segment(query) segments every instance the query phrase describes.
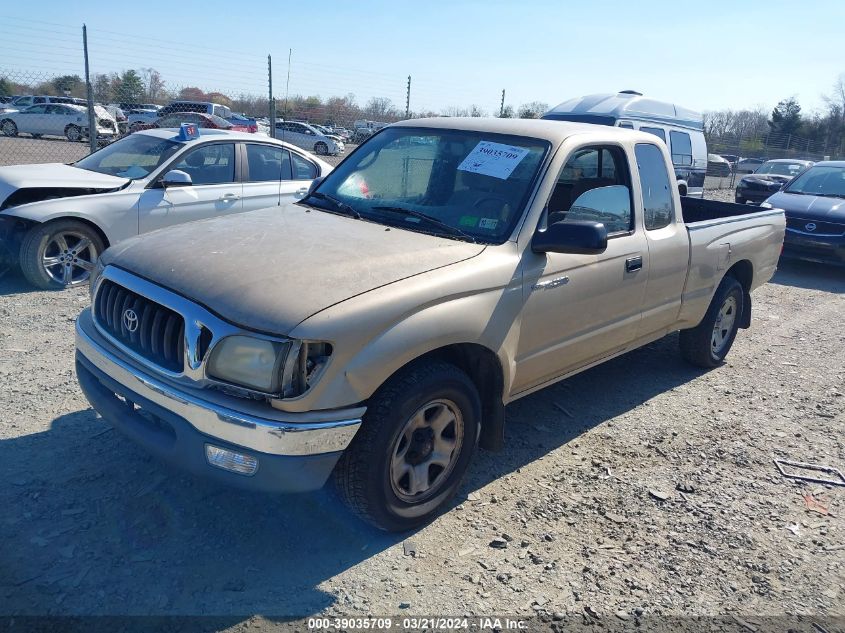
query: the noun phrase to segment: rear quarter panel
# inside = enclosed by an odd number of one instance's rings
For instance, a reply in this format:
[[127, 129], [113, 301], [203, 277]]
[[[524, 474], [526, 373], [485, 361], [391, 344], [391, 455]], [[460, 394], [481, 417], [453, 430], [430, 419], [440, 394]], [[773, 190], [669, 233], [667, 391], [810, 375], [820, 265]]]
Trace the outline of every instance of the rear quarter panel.
[[785, 229], [785, 218], [782, 210], [775, 209], [769, 212], [691, 223], [686, 226], [690, 237], [690, 266], [684, 291], [679, 322], [680, 329], [695, 327], [703, 318], [716, 289], [728, 270], [738, 262], [747, 261], [751, 263], [753, 271], [751, 290], [769, 281], [775, 272], [781, 251]]

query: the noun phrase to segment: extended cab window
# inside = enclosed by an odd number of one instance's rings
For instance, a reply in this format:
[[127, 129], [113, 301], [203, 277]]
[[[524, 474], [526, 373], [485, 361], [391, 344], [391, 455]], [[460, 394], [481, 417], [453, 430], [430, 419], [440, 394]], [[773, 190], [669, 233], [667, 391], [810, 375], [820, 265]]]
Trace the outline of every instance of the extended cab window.
[[[548, 224], [565, 221], [586, 220], [604, 223], [609, 235], [626, 233], [633, 229], [630, 178], [628, 163], [623, 150], [616, 146], [598, 147], [592, 146], [575, 150], [569, 158], [560, 173], [554, 190], [548, 204]], [[603, 190], [591, 195], [589, 205], [578, 200], [588, 192], [599, 189]]]
[[640, 131], [647, 133], [652, 134], [658, 137], [665, 142], [666, 138], [664, 129], [660, 128], [652, 127], [640, 127]]
[[217, 143], [202, 146], [191, 151], [169, 169], [183, 170], [190, 175], [194, 185], [205, 185], [230, 183], [234, 181], [234, 143]]
[[688, 166], [693, 164], [691, 141], [689, 134], [675, 131], [670, 131], [671, 151], [673, 164], [678, 165]]
[[649, 230], [655, 230], [669, 225], [673, 217], [673, 206], [672, 191], [664, 157], [660, 149], [656, 145], [642, 143], [636, 145], [635, 152], [642, 190], [645, 228]]

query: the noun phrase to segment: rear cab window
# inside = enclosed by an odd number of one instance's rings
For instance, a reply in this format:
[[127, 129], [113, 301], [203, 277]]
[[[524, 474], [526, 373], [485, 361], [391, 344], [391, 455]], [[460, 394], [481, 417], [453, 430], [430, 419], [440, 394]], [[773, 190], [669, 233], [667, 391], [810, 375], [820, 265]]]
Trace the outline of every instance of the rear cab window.
[[646, 230], [655, 230], [666, 227], [672, 222], [674, 215], [674, 206], [670, 181], [662, 151], [655, 145], [648, 143], [638, 143], [635, 148], [635, 153], [642, 191], [644, 220]]

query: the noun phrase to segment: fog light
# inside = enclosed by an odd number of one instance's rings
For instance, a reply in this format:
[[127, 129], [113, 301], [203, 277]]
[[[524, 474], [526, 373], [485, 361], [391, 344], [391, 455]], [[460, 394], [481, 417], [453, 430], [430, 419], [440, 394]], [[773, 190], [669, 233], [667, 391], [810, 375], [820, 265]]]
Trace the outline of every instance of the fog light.
[[258, 467], [258, 462], [257, 458], [215, 446], [206, 444], [205, 448], [207, 460], [210, 465], [240, 474], [249, 476], [254, 475]]

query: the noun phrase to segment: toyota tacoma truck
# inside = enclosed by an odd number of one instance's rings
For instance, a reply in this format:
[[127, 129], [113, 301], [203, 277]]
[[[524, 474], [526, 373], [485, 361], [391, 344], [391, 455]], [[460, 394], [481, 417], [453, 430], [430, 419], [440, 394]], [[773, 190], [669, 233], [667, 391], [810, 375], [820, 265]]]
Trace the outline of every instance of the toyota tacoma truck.
[[505, 443], [505, 406], [512, 401], [680, 329], [680, 353], [694, 365], [709, 368], [722, 363], [739, 329], [750, 327], [752, 291], [772, 277], [781, 251], [785, 225], [783, 211], [680, 197], [665, 144], [644, 132], [580, 123], [532, 120], [440, 118], [400, 122], [377, 132], [295, 204], [199, 222], [126, 240], [104, 252], [92, 274], [90, 306], [76, 322], [76, 369], [84, 394], [101, 416], [146, 450], [184, 469], [255, 490], [285, 492], [315, 490], [333, 478], [342, 497], [360, 517], [385, 530], [407, 530], [431, 519], [456, 492], [478, 446], [496, 451]]

